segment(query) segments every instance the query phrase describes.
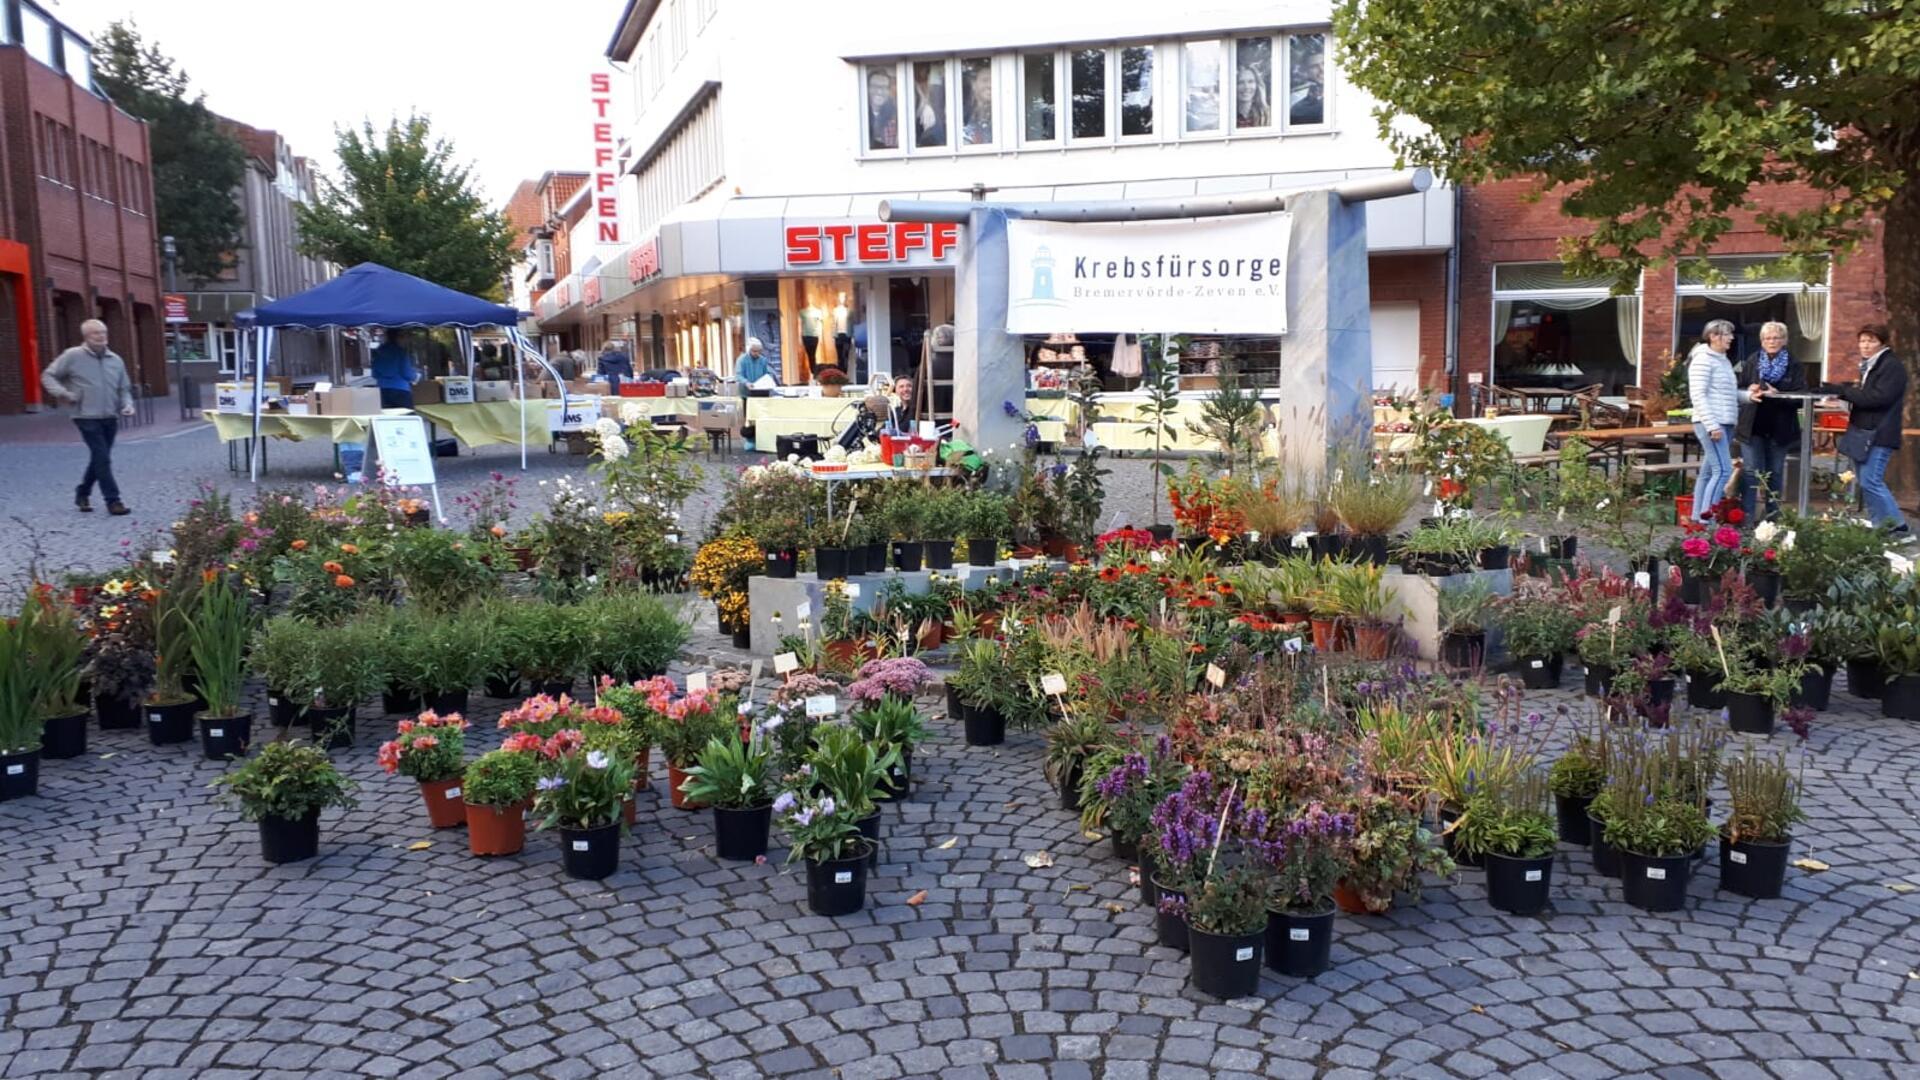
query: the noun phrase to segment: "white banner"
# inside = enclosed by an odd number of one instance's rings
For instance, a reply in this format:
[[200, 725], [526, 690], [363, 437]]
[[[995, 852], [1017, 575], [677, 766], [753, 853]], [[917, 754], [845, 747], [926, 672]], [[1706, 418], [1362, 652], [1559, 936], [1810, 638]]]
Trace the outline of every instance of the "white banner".
[[1085, 224], [1016, 219], [1008, 222], [1009, 282], [1008, 332], [1024, 334], [1158, 332], [1273, 335], [1286, 333], [1286, 270], [1291, 227], [1290, 215], [1278, 213], [1191, 220]]

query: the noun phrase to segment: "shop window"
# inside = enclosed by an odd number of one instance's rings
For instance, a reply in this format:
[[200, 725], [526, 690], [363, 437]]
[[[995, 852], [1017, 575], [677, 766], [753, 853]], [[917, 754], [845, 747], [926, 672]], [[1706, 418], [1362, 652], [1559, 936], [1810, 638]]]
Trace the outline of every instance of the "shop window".
[[1732, 322], [1737, 332], [1730, 356], [1740, 361], [1759, 349], [1759, 332], [1766, 322], [1784, 323], [1788, 329], [1788, 350], [1811, 383], [1823, 379], [1828, 341], [1829, 306], [1827, 286], [1786, 280], [1772, 268], [1777, 256], [1720, 256], [1707, 260], [1715, 274], [1703, 274], [1696, 268], [1682, 268], [1676, 282], [1677, 303], [1675, 352], [1684, 353], [1699, 339], [1706, 323], [1718, 318]]
[[1097, 140], [1107, 136], [1107, 50], [1103, 48], [1073, 50], [1070, 55], [1071, 138], [1078, 140]]
[[1121, 136], [1151, 136], [1154, 132], [1154, 48], [1150, 46], [1125, 47], [1121, 51]]
[[899, 149], [898, 98], [894, 65], [866, 65], [864, 72], [867, 101], [866, 116], [867, 148], [874, 151]]
[[940, 148], [948, 145], [947, 66], [945, 61], [923, 61], [912, 64], [914, 97], [914, 147], [919, 148]]
[[1326, 114], [1325, 89], [1325, 34], [1301, 34], [1288, 37], [1288, 124], [1293, 125], [1319, 125], [1324, 123]]
[[1638, 384], [1641, 355], [1641, 305], [1639, 295], [1613, 296], [1610, 277], [1572, 277], [1557, 263], [1500, 264], [1494, 268], [1493, 341], [1493, 382], [1500, 386], [1550, 387], [1576, 389], [1598, 384], [1605, 395], [1623, 394], [1626, 388]]
[[962, 122], [962, 146], [991, 146], [994, 141], [994, 67], [991, 57], [964, 58], [960, 63]]
[[1188, 133], [1216, 133], [1222, 129], [1221, 111], [1224, 50], [1220, 40], [1187, 42], [1184, 47], [1185, 77], [1184, 105], [1185, 129]]
[[1273, 39], [1266, 37], [1240, 39], [1235, 44], [1235, 130], [1256, 130], [1270, 128], [1273, 124], [1272, 104], [1273, 70]]
[[1058, 140], [1056, 57], [1053, 53], [1034, 53], [1022, 57], [1022, 88], [1024, 123], [1024, 140], [1029, 143], [1050, 143]]

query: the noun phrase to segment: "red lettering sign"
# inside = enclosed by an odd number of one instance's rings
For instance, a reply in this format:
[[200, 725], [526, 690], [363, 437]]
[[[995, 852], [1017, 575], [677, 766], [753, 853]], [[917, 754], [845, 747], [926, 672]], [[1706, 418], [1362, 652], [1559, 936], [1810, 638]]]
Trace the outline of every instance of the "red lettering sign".
[[898, 222], [894, 223], [843, 224], [788, 226], [785, 231], [787, 265], [797, 266], [847, 263], [880, 264], [908, 262], [918, 250], [935, 262], [945, 262], [959, 244], [959, 223]]
[[173, 294], [168, 294], [164, 296], [165, 322], [179, 324], [188, 322], [190, 318], [187, 298], [183, 295]]
[[[608, 118], [611, 92], [611, 76], [604, 72], [589, 73], [590, 103], [593, 107], [594, 117], [591, 134], [593, 165], [592, 183], [596, 193], [617, 190], [618, 178], [612, 167], [615, 163], [614, 135]], [[589, 212], [596, 218], [596, 240], [603, 244], [617, 244], [621, 242], [617, 198], [600, 196], [592, 201]]]
[[627, 261], [630, 281], [636, 284], [647, 280], [659, 274], [661, 269], [657, 238], [635, 247], [629, 252]]
[[583, 295], [583, 302], [588, 306], [593, 306], [599, 304], [601, 297], [601, 287], [598, 275], [585, 279], [582, 285]]

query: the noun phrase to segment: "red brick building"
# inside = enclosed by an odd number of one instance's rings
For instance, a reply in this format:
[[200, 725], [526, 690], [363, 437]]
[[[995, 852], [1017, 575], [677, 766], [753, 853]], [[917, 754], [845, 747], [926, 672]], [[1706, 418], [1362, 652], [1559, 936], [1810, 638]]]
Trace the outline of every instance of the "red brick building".
[[40, 404], [39, 372], [60, 351], [80, 342], [79, 324], [92, 317], [107, 322], [114, 349], [129, 361], [135, 378], [155, 394], [167, 393], [149, 149], [145, 124], [115, 107], [93, 85], [89, 42], [29, 0], [0, 0], [0, 413], [18, 413]]
[[[1670, 354], [1685, 352], [1709, 319], [1728, 318], [1740, 331], [1735, 347], [1743, 357], [1757, 347], [1758, 329], [1767, 320], [1788, 324], [1791, 352], [1812, 376], [1844, 381], [1857, 375], [1858, 358], [1853, 331], [1863, 322], [1885, 320], [1884, 261], [1877, 235], [1854, 254], [1832, 265], [1827, 283], [1805, 290], [1799, 282], [1746, 279], [1745, 268], [1783, 253], [1780, 242], [1766, 234], [1749, 211], [1735, 215], [1733, 228], [1714, 246], [1712, 258], [1728, 279], [1721, 287], [1676, 272], [1671, 265], [1646, 271], [1634, 296], [1610, 297], [1606, 282], [1568, 278], [1558, 266], [1558, 239], [1587, 227], [1563, 213], [1557, 194], [1539, 195], [1532, 181], [1506, 181], [1461, 190], [1459, 373], [1453, 388], [1465, 401], [1472, 373], [1499, 385], [1583, 386], [1601, 382], [1606, 394], [1621, 394], [1627, 386], [1654, 387]], [[1819, 204], [1820, 194], [1800, 184], [1754, 190], [1755, 208], [1796, 209]]]

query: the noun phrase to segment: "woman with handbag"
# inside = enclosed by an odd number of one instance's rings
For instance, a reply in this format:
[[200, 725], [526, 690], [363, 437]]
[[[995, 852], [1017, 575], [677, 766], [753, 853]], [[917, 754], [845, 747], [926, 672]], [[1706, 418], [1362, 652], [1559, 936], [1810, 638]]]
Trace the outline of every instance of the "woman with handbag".
[[1798, 447], [1801, 435], [1798, 400], [1769, 399], [1768, 392], [1805, 393], [1807, 388], [1801, 371], [1788, 352], [1788, 330], [1784, 322], [1766, 322], [1759, 331], [1760, 346], [1740, 367], [1737, 380], [1744, 389], [1739, 418], [1738, 437], [1741, 463], [1740, 490], [1742, 508], [1748, 520], [1754, 520], [1759, 488], [1763, 482], [1767, 493], [1766, 513], [1771, 518], [1779, 509], [1788, 454]]
[[1710, 521], [1733, 474], [1730, 449], [1740, 408], [1738, 380], [1727, 354], [1736, 334], [1731, 322], [1718, 318], [1705, 325], [1702, 342], [1695, 345], [1689, 354], [1688, 371], [1689, 395], [1694, 430], [1702, 448], [1702, 463], [1694, 491], [1694, 514], [1700, 522]]
[[1849, 385], [1822, 383], [1819, 391], [1840, 397], [1850, 405], [1848, 428], [1837, 441], [1838, 450], [1854, 462], [1868, 517], [1902, 538], [1912, 534], [1885, 480], [1886, 467], [1901, 444], [1903, 406], [1909, 379], [1903, 363], [1890, 349], [1888, 329], [1882, 324], [1867, 324], [1858, 331], [1858, 342], [1862, 363], [1859, 383]]

